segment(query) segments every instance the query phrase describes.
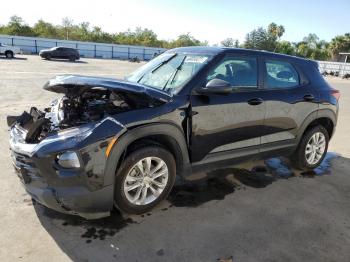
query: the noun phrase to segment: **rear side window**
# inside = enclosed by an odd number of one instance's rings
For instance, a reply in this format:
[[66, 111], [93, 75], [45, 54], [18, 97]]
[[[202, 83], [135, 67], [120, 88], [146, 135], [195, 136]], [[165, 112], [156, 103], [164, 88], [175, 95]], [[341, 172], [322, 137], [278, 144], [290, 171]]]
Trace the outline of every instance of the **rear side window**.
[[287, 62], [274, 60], [266, 60], [265, 65], [266, 63], [267, 81], [267, 86], [270, 88], [277, 88], [281, 89], [295, 87], [299, 85], [300, 81], [299, 76], [296, 70], [293, 66], [293, 65]]
[[257, 88], [257, 62], [256, 58], [248, 57], [227, 57], [222, 61], [214, 68], [209, 73], [207, 77], [207, 82], [215, 78], [220, 79], [226, 81], [230, 83], [232, 87]]

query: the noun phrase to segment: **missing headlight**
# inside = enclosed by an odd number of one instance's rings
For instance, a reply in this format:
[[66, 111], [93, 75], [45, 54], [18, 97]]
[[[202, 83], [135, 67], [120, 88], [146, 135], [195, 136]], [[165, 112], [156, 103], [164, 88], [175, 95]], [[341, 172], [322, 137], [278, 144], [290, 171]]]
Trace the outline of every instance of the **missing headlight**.
[[57, 156], [57, 162], [61, 167], [66, 168], [80, 168], [80, 163], [79, 158], [76, 152], [72, 151], [68, 151], [66, 152], [61, 154]]

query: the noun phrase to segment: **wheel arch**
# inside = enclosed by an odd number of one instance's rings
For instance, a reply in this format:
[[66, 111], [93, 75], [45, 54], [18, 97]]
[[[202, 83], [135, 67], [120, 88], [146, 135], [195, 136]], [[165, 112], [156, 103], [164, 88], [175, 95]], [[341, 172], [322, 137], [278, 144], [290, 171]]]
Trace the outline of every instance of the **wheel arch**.
[[336, 125], [337, 117], [335, 113], [331, 110], [327, 109], [322, 109], [324, 110], [319, 110], [310, 114], [307, 118], [303, 123], [298, 136], [298, 141], [299, 143], [301, 139], [307, 130], [317, 125], [321, 125], [327, 129], [329, 136], [329, 138], [331, 138], [334, 132]]
[[158, 144], [169, 150], [175, 157], [177, 168], [177, 173], [181, 172], [182, 168], [190, 163], [188, 149], [184, 134], [181, 129], [172, 124], [166, 123], [159, 123], [157, 124], [149, 124], [136, 127], [128, 131], [119, 137], [118, 138], [109, 155], [106, 163], [104, 184], [105, 186], [114, 184], [116, 171], [122, 161], [128, 152], [137, 149], [137, 145]]
[[15, 53], [11, 50], [7, 50], [3, 53], [6, 55], [8, 53], [12, 53], [12, 55], [13, 57]]

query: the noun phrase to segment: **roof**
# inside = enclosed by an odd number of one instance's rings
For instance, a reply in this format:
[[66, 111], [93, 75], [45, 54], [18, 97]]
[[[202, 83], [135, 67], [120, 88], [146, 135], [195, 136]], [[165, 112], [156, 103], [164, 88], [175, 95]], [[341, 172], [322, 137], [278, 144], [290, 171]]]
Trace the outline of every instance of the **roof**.
[[217, 47], [198, 46], [190, 46], [188, 47], [181, 47], [168, 50], [167, 52], [171, 52], [186, 53], [210, 54], [214, 55], [219, 53], [223, 51], [223, 48]]
[[295, 56], [287, 55], [261, 50], [246, 49], [240, 48], [218, 47], [194, 46], [190, 46], [192, 47], [182, 47], [168, 50], [167, 52], [189, 53], [204, 54], [212, 55], [216, 55], [220, 53], [237, 53], [254, 55], [262, 54], [266, 54], [272, 57], [279, 58], [285, 58], [297, 60], [302, 61], [311, 61], [311, 60]]

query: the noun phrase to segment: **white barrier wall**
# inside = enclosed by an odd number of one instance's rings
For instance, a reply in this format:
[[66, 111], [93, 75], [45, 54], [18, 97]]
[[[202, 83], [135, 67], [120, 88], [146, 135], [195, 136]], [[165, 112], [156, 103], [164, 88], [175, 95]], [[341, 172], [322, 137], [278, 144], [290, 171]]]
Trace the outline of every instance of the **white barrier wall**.
[[[32, 37], [13, 36], [5, 35], [0, 35], [0, 43], [17, 46], [21, 48], [26, 53], [36, 54], [40, 52], [40, 50], [58, 46], [70, 47], [78, 49], [81, 56], [83, 57], [98, 58], [121, 59], [126, 59], [137, 58], [140, 60], [150, 60], [157, 54], [164, 52], [167, 49], [140, 46], [122, 45], [98, 43], [90, 42], [74, 41], [51, 39]], [[341, 77], [346, 74], [350, 74], [350, 63], [333, 62], [323, 61], [318, 61], [320, 72], [338, 72]]]
[[164, 52], [166, 49], [162, 48], [158, 48], [139, 46], [120, 45], [99, 43], [89, 42], [75, 41], [52, 39], [41, 38], [31, 37], [13, 36], [5, 35], [0, 35], [0, 42], [7, 45], [11, 45], [20, 47], [23, 52], [27, 53], [36, 54], [40, 52], [40, 50], [49, 48], [57, 46], [61, 46], [74, 48], [78, 49], [81, 56], [84, 57], [97, 58], [124, 59], [137, 58], [140, 60], [150, 60], [157, 54]]
[[334, 72], [338, 72], [340, 76], [342, 76], [346, 74], [350, 74], [350, 63], [325, 61], [318, 61], [319, 67], [320, 72], [328, 72], [326, 73]]

